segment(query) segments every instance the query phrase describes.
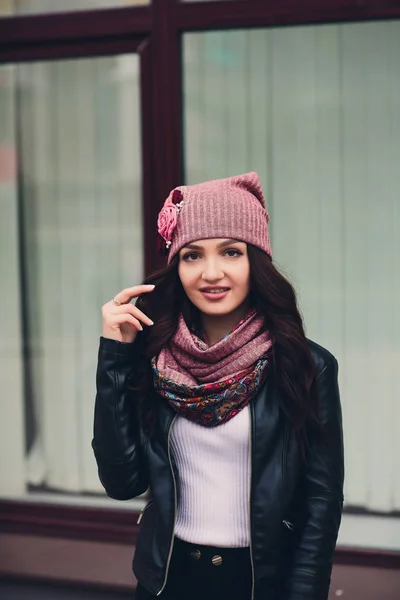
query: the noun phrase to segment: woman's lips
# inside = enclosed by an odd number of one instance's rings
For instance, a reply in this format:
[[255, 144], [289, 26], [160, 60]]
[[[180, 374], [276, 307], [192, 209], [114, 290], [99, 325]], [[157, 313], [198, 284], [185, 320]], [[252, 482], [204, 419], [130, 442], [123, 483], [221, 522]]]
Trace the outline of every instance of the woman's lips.
[[222, 292], [211, 292], [201, 291], [202, 295], [207, 299], [213, 301], [219, 300], [225, 297], [230, 290], [228, 289]]

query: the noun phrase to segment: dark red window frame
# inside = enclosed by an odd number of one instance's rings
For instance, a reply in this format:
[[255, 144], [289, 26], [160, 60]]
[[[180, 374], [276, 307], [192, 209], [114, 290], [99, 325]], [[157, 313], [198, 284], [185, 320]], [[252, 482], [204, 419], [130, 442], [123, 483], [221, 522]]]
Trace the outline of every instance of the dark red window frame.
[[[144, 266], [146, 274], [162, 265], [156, 251], [156, 215], [170, 189], [183, 182], [182, 85], [182, 70], [181, 37], [184, 32], [216, 29], [289, 26], [390, 19], [400, 19], [400, 0], [374, 0], [242, 0], [182, 3], [178, 0], [153, 0], [150, 6], [16, 17], [0, 19], [0, 63], [9, 63], [97, 56], [134, 52], [139, 53], [141, 68], [141, 92], [142, 150], [145, 262]], [[136, 537], [135, 515], [128, 511], [53, 505], [0, 499], [0, 532], [7, 532], [134, 544]], [[399, 554], [387, 552], [380, 565], [364, 551], [342, 551], [337, 562], [383, 566], [399, 565]]]

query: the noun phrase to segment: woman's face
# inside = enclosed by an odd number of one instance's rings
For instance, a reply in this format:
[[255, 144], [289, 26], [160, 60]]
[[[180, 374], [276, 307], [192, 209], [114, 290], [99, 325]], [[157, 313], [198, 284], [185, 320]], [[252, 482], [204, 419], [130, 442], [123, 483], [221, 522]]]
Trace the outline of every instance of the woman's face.
[[[246, 243], [230, 239], [219, 239], [200, 240], [189, 244], [180, 250], [178, 271], [182, 285], [189, 299], [201, 312], [211, 316], [226, 315], [232, 312], [245, 303], [250, 291], [250, 265], [248, 257]], [[223, 293], [215, 293], [219, 289], [223, 289]], [[216, 288], [213, 293], [209, 288]]]

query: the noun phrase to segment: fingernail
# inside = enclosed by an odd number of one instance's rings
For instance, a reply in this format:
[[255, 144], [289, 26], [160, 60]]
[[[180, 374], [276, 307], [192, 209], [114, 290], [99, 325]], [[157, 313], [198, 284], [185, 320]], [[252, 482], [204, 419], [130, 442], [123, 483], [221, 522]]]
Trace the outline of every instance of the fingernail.
[[150, 325], [154, 325], [154, 323], [151, 319], [150, 321]]

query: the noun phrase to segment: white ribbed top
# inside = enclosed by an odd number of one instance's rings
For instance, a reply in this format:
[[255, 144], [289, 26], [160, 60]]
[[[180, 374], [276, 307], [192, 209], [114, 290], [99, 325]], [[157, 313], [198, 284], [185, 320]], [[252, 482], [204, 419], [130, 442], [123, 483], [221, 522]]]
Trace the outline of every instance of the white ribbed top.
[[228, 422], [213, 428], [206, 428], [179, 416], [175, 420], [171, 433], [171, 449], [178, 468], [180, 489], [175, 535], [184, 541], [206, 545], [225, 547], [249, 547], [249, 528], [250, 456], [249, 447], [250, 419], [249, 406], [247, 406]]

